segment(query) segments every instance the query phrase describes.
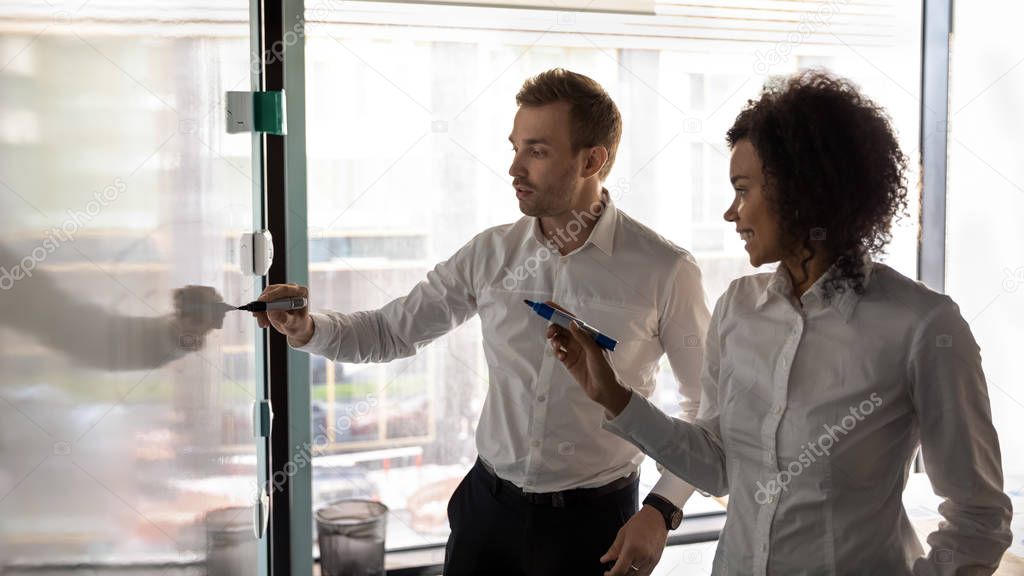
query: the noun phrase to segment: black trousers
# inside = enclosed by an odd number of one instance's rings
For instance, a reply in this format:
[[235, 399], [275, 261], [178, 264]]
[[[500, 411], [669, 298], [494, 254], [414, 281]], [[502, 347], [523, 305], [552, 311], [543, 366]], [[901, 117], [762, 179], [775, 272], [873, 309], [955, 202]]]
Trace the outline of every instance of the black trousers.
[[634, 481], [626, 487], [590, 500], [560, 507], [529, 503], [523, 496], [505, 488], [478, 461], [458, 486], [448, 505], [448, 515], [451, 531], [446, 548], [444, 576], [599, 576], [613, 564], [602, 564], [599, 559], [613, 543], [618, 531], [638, 509], [638, 482]]

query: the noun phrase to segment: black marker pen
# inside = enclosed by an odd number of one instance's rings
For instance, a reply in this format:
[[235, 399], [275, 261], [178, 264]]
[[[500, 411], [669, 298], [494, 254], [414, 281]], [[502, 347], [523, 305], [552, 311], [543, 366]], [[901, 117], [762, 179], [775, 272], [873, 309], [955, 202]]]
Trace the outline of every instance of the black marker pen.
[[305, 308], [308, 304], [306, 297], [294, 297], [290, 298], [281, 299], [269, 302], [258, 301], [254, 301], [236, 308], [238, 310], [250, 311], [250, 312], [274, 310], [293, 310]]

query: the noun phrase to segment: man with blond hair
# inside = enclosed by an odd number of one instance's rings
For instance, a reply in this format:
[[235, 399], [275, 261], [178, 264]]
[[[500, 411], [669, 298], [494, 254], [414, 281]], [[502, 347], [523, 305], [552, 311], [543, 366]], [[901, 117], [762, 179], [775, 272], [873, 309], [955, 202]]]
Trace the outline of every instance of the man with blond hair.
[[[649, 575], [661, 557], [669, 529], [679, 525], [682, 506], [694, 488], [665, 472], [640, 507], [637, 472], [643, 456], [637, 448], [602, 429], [603, 411], [586, 397], [551, 352], [545, 338], [546, 321], [525, 305], [523, 300], [558, 302], [619, 341], [609, 358], [628, 386], [647, 397], [653, 392], [659, 361], [666, 353], [679, 383], [683, 418], [692, 419], [697, 413], [704, 336], [709, 318], [699, 270], [692, 256], [617, 209], [602, 184], [612, 168], [622, 130], [619, 109], [600, 85], [586, 76], [555, 68], [527, 80], [516, 97], [519, 107], [509, 139], [515, 152], [509, 171], [523, 217], [515, 222], [485, 230], [431, 272], [408, 294], [374, 311], [309, 313], [303, 310], [257, 314], [261, 326], [271, 325], [286, 336], [293, 347], [343, 362], [384, 362], [413, 355], [418, 349], [479, 313], [489, 374], [489, 388], [475, 436], [479, 458], [454, 493], [447, 508], [451, 530], [446, 550], [445, 575], [541, 575]], [[309, 294], [301, 285], [273, 285], [261, 295], [261, 301]]]

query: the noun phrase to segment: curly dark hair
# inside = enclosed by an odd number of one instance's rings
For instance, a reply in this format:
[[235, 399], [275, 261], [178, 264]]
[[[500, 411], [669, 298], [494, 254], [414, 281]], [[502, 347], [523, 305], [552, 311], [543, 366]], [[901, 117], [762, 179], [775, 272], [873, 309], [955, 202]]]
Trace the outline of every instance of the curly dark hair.
[[881, 253], [891, 238], [891, 225], [895, 216], [906, 213], [907, 197], [905, 172], [908, 161], [899, 146], [888, 115], [882, 108], [866, 97], [849, 81], [819, 70], [800, 73], [774, 85], [766, 84], [759, 98], [748, 102], [726, 134], [730, 149], [743, 139], [749, 140], [762, 161], [768, 202], [777, 213], [784, 250], [791, 254], [801, 254], [805, 248], [811, 255], [802, 259], [801, 266], [806, 278], [809, 262], [817, 252], [812, 240], [818, 241], [837, 269], [824, 283], [826, 298], [850, 288], [860, 295], [865, 290], [861, 262], [864, 255]]

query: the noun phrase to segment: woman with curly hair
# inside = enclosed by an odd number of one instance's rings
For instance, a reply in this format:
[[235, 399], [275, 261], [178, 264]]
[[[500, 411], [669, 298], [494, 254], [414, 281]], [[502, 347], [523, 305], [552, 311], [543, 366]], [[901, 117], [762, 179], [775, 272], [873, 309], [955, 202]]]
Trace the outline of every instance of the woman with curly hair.
[[[955, 302], [873, 260], [889, 240], [892, 219], [906, 208], [905, 160], [885, 112], [846, 81], [821, 72], [805, 72], [766, 90], [742, 111], [726, 135], [732, 151], [730, 175], [736, 196], [723, 217], [737, 228], [753, 266], [779, 262], [775, 271], [735, 279], [716, 305], [706, 339], [700, 411], [693, 424], [666, 416], [616, 375], [602, 349], [582, 331], [548, 328], [553, 350], [587, 394], [606, 408], [605, 429], [631, 442], [699, 490], [729, 497], [727, 518], [714, 561], [714, 574], [811, 575], [992, 574], [1010, 543], [1011, 502], [1003, 492], [1000, 454], [978, 347]], [[927, 539], [931, 551], [925, 556], [900, 499], [918, 446], [945, 520]], [[628, 566], [611, 574], [630, 574]]]

